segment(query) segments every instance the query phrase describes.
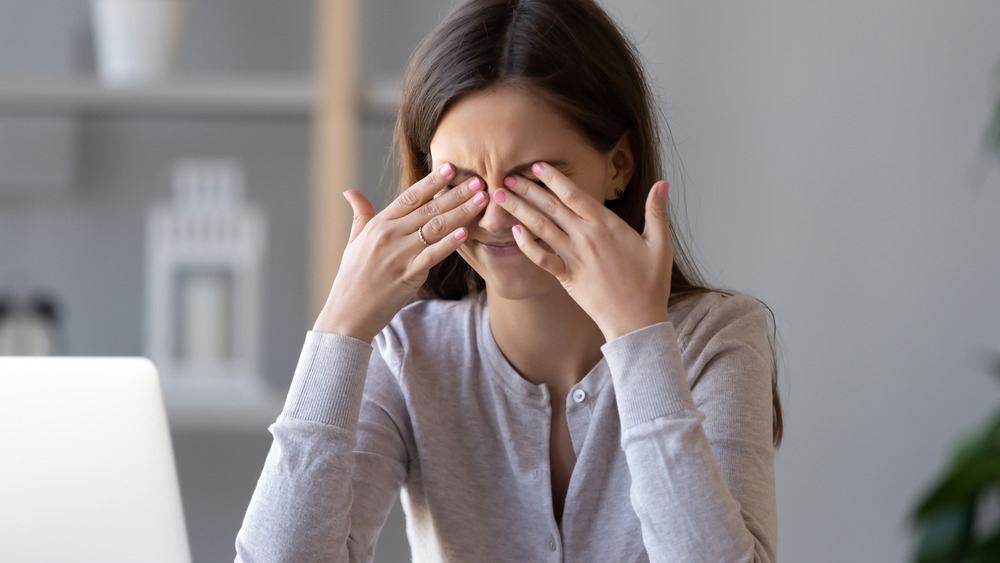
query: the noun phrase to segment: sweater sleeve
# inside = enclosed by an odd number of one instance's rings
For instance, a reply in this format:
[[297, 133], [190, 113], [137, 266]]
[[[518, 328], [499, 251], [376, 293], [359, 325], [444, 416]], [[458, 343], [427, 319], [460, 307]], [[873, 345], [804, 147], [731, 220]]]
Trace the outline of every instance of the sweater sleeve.
[[274, 439], [236, 541], [236, 562], [372, 561], [376, 540], [406, 475], [406, 441], [403, 435], [405, 407], [397, 385], [379, 354], [373, 354], [371, 345], [345, 336], [312, 332], [308, 334], [282, 412], [270, 429]]
[[695, 309], [684, 322], [684, 330], [679, 339], [671, 322], [640, 329], [606, 344], [603, 349], [612, 373], [622, 426], [622, 443], [632, 479], [630, 499], [641, 524], [643, 539], [650, 561], [721, 562], [774, 562], [776, 556], [777, 526], [773, 468], [771, 375], [773, 358], [763, 306], [748, 296], [733, 296], [716, 299], [710, 306]]

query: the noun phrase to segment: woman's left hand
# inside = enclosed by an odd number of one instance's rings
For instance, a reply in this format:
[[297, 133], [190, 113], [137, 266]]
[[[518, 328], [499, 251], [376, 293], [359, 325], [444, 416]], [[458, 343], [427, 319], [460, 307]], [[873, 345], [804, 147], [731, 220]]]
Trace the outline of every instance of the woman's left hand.
[[506, 190], [496, 190], [493, 200], [522, 224], [512, 227], [515, 240], [524, 254], [537, 265], [557, 278], [569, 294], [597, 324], [607, 341], [641, 328], [669, 320], [668, 311], [673, 254], [668, 215], [668, 182], [658, 182], [651, 188], [646, 204], [645, 230], [641, 235], [614, 213], [552, 166], [545, 163], [536, 163], [531, 169], [548, 190], [521, 176], [509, 176], [505, 181]]

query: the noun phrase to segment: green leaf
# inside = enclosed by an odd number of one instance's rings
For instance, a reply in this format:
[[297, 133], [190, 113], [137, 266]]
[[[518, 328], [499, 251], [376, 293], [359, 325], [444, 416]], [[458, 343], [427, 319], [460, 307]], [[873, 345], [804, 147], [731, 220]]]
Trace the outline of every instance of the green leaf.
[[1000, 450], [1000, 411], [998, 411], [990, 423], [984, 428], [970, 434], [963, 438], [953, 455], [951, 466], [953, 470], [962, 467], [991, 450]]
[[971, 536], [974, 511], [965, 506], [959, 506], [936, 512], [924, 521], [924, 532], [919, 545], [916, 558], [918, 563], [953, 563], [960, 560]]
[[981, 453], [949, 473], [922, 501], [915, 512], [915, 521], [920, 522], [928, 516], [936, 512], [952, 508], [957, 505], [964, 506], [973, 502], [977, 496], [982, 490], [1000, 483], [1000, 450], [993, 450]]
[[994, 115], [987, 133], [987, 138], [992, 147], [995, 151], [1000, 152], [1000, 100], [998, 100]]
[[995, 563], [1000, 560], [1000, 533], [995, 533], [993, 537], [984, 542], [977, 545], [972, 551], [970, 559], [970, 563]]

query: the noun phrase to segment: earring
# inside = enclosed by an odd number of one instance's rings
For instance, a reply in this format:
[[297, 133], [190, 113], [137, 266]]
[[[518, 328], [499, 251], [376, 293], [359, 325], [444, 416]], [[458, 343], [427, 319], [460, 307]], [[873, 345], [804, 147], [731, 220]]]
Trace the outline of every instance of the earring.
[[615, 190], [616, 199], [619, 198], [623, 197], [624, 193], [625, 193], [624, 190], [619, 188]]

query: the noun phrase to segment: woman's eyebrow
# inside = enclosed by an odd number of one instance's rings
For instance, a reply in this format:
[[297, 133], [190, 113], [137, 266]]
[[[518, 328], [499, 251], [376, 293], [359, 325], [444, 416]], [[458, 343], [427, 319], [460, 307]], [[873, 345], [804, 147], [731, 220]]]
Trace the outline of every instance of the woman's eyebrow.
[[[540, 160], [534, 160], [529, 162], [517, 165], [510, 169], [505, 175], [522, 174], [530, 169], [535, 162], [540, 162]], [[479, 176], [476, 172], [468, 169], [456, 166], [456, 177], [475, 176]], [[567, 165], [562, 161], [541, 161], [556, 167]]]

